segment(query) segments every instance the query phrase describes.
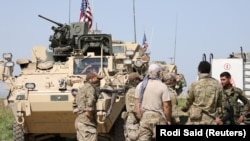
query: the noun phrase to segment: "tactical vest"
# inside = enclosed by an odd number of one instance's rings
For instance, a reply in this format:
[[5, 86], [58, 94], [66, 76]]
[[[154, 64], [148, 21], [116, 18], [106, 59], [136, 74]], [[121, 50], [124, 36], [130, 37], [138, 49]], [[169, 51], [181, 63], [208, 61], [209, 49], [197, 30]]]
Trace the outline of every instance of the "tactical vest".
[[230, 93], [230, 95], [229, 93], [228, 95], [226, 91], [223, 91], [222, 104], [222, 109], [224, 114], [227, 114], [228, 113], [227, 108], [228, 110], [228, 107], [232, 106], [233, 110], [233, 113], [235, 117], [241, 116], [240, 115], [240, 109], [241, 107], [239, 102], [238, 101], [239, 94], [240, 96], [243, 92], [242, 90], [236, 87], [233, 87]]
[[125, 105], [126, 103], [126, 108], [127, 112], [133, 112], [135, 108], [135, 89], [137, 88], [133, 87], [130, 87], [128, 91], [126, 93], [126, 98], [125, 103], [126, 101]]
[[96, 92], [93, 86], [89, 83], [85, 83], [84, 86], [80, 87], [78, 91], [78, 94], [76, 96], [76, 104], [79, 111], [78, 112], [78, 113], [82, 113], [87, 110], [94, 110], [95, 108], [95, 104], [97, 99], [96, 96]]

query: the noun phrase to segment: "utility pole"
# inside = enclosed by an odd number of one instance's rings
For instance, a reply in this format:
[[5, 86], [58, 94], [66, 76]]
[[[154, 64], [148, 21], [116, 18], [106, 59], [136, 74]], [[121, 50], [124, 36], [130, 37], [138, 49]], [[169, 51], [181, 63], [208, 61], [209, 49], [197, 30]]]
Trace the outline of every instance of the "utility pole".
[[133, 0], [133, 8], [134, 22], [134, 42], [136, 43], [137, 42], [136, 39], [136, 24], [135, 11], [135, 0]]

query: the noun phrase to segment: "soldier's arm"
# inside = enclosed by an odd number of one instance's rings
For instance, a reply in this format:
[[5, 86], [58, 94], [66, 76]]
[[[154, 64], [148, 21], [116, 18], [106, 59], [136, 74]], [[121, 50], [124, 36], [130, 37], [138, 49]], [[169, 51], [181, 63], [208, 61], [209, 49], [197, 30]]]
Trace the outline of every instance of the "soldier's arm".
[[171, 125], [172, 109], [171, 101], [164, 101], [163, 104], [164, 113], [167, 121], [168, 125]]
[[93, 116], [93, 112], [95, 109], [96, 100], [95, 97], [95, 91], [93, 87], [88, 87], [90, 88], [86, 90], [86, 103], [87, 101], [86, 106], [86, 110], [85, 112], [87, 116], [88, 116], [90, 120], [93, 120], [94, 114]]
[[141, 119], [142, 114], [141, 116], [141, 110], [140, 105], [141, 107], [140, 103], [141, 105], [139, 98], [140, 93], [139, 95], [139, 90], [140, 88], [142, 83], [139, 83], [136, 87], [135, 92], [135, 96], [134, 94], [135, 98], [135, 108], [134, 106], [135, 109], [134, 110], [137, 118], [140, 119]]
[[216, 117], [221, 117], [222, 115], [223, 108], [222, 107], [223, 96], [224, 92], [223, 94], [223, 90], [220, 86], [217, 93], [218, 94], [217, 98], [216, 107]]
[[141, 113], [139, 100], [137, 97], [135, 100], [135, 109], [136, 117], [139, 119], [141, 119]]
[[164, 92], [162, 96], [163, 108], [166, 119], [168, 124], [171, 125], [172, 111], [172, 107], [170, 95], [171, 92], [168, 87], [167, 88], [165, 84], [164, 87], [165, 85], [163, 92]]
[[219, 108], [221, 108], [222, 104], [223, 92], [222, 88], [219, 88], [218, 91], [219, 91], [218, 94], [217, 103], [216, 107]]
[[249, 102], [249, 101], [246, 96], [244, 92], [245, 91], [241, 91], [240, 95], [239, 96], [240, 101], [241, 100], [244, 105], [243, 111], [242, 114], [244, 117], [247, 113], [250, 105]]
[[184, 112], [187, 112], [189, 108], [192, 104], [194, 100], [194, 92], [192, 86], [190, 86], [187, 92], [187, 94], [185, 106], [183, 106], [181, 110]]

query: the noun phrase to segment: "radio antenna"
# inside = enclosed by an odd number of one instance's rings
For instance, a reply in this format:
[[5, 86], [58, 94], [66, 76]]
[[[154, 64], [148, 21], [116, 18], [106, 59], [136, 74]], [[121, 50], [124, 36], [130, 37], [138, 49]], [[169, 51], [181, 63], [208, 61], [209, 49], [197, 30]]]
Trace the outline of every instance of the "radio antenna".
[[134, 41], [136, 44], [136, 22], [135, 19], [136, 21], [135, 14], [135, 0], [133, 0], [133, 8], [134, 22]]
[[175, 38], [174, 51], [173, 63], [175, 64], [176, 58], [176, 42], [177, 38], [176, 40], [177, 36], [177, 14], [176, 16], [176, 20], [175, 33]]
[[68, 21], [69, 19], [69, 23], [70, 25], [70, 21], [71, 11], [71, 0], [69, 0], [69, 17]]

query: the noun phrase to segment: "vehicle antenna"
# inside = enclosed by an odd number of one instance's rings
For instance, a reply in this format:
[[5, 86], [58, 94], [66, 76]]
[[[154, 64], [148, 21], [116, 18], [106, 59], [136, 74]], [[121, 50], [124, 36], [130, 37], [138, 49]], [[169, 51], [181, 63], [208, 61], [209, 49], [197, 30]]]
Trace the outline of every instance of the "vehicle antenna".
[[133, 0], [133, 8], [134, 22], [134, 38], [136, 44], [136, 23], [135, 19], [136, 21], [135, 14], [135, 0]]
[[176, 15], [176, 19], [175, 32], [175, 38], [174, 51], [173, 63], [175, 64], [176, 56], [176, 45], [177, 41], [176, 43], [177, 37], [176, 39], [177, 35], [177, 16], [179, 15]]
[[69, 17], [68, 21], [69, 19], [69, 23], [70, 25], [70, 21], [71, 11], [71, 0], [69, 0]]

